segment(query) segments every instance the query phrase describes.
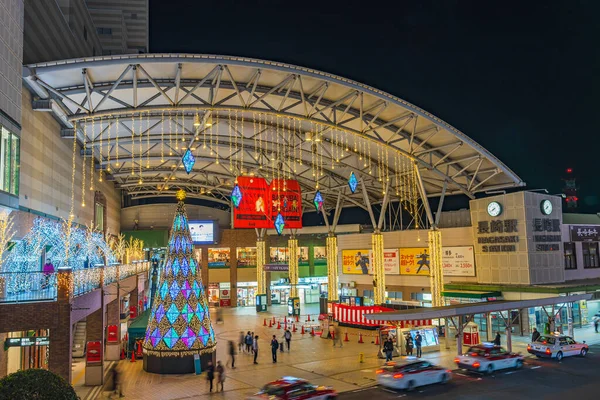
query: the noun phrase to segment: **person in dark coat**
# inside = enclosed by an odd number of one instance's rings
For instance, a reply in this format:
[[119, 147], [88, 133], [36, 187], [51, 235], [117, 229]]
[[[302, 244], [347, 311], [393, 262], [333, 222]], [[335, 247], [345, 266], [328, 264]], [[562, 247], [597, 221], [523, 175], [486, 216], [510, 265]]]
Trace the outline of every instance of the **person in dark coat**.
[[414, 339], [414, 340], [416, 347], [416, 356], [420, 358], [422, 355], [422, 337], [419, 331], [416, 335]]
[[222, 362], [218, 360], [216, 369], [217, 375], [217, 391], [219, 391], [219, 385], [221, 386], [221, 390], [223, 393], [224, 389], [225, 373], [225, 369], [221, 363]]
[[493, 342], [495, 344], [493, 345], [500, 346], [501, 344], [501, 337], [499, 332], [498, 331]]
[[538, 340], [541, 335], [540, 334], [537, 330], [536, 328], [533, 328], [532, 338], [532, 342], [534, 342]]
[[227, 364], [228, 366], [230, 361], [231, 363], [231, 368], [234, 369], [235, 369], [235, 345], [233, 341], [229, 341], [228, 344], [229, 349], [228, 350], [230, 358], [230, 360], [228, 360]]
[[277, 361], [277, 351], [279, 347], [279, 343], [276, 338], [276, 334], [275, 336], [274, 334], [271, 343], [271, 347], [272, 353], [273, 363], [276, 363]]
[[245, 337], [246, 352], [251, 353], [252, 349], [252, 342], [253, 342], [251, 333], [252, 332], [248, 331], [246, 336]]
[[114, 393], [119, 395], [119, 397], [124, 397], [122, 389], [123, 385], [120, 368], [118, 364], [113, 368], [113, 375]]
[[215, 370], [215, 368], [211, 360], [208, 362], [207, 373], [207, 380], [209, 381], [210, 385], [210, 392], [214, 391], [213, 390], [213, 385]]
[[254, 364], [258, 364], [257, 361], [259, 346], [258, 341], [259, 337], [257, 334], [254, 339], [252, 349], [253, 349], [254, 357]]
[[406, 354], [412, 356], [413, 348], [413, 342], [412, 338], [408, 332], [406, 335], [405, 341], [406, 339]]
[[392, 361], [393, 351], [394, 348], [393, 343], [391, 338], [388, 338], [385, 342], [383, 348], [383, 350], [386, 356], [386, 362], [391, 361]]

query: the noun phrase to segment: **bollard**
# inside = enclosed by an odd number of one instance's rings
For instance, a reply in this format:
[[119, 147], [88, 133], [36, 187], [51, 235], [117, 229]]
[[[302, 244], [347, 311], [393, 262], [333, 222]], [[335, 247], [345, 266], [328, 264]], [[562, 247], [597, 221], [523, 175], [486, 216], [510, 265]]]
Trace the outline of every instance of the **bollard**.
[[345, 337], [344, 342], [349, 342], [348, 334], [347, 330], [345, 333]]
[[359, 353], [359, 363], [364, 363], [364, 353]]
[[311, 328], [311, 334], [310, 332], [311, 336], [315, 336], [314, 327]]

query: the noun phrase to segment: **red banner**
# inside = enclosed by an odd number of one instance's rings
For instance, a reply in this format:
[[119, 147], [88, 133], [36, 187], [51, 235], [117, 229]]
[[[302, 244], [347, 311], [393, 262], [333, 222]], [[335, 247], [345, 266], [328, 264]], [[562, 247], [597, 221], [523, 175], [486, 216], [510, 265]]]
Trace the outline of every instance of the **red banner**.
[[87, 364], [94, 364], [102, 362], [102, 343], [99, 341], [91, 341], [87, 343], [87, 347], [86, 358]]
[[119, 341], [118, 334], [118, 326], [116, 325], [109, 325], [107, 328], [107, 342], [110, 343], [116, 343]]
[[134, 319], [137, 318], [137, 307], [135, 306], [130, 306], [129, 315], [130, 313], [130, 319]]
[[302, 228], [302, 206], [301, 189], [299, 183], [295, 180], [274, 179], [269, 186], [270, 200], [270, 211], [272, 220], [274, 221], [279, 212], [283, 215], [286, 229], [298, 229]]
[[269, 210], [268, 203], [269, 199], [268, 192], [269, 188], [265, 179], [256, 177], [238, 177], [237, 180], [242, 196], [239, 206], [234, 208], [234, 228], [272, 228], [273, 224], [269, 214]]

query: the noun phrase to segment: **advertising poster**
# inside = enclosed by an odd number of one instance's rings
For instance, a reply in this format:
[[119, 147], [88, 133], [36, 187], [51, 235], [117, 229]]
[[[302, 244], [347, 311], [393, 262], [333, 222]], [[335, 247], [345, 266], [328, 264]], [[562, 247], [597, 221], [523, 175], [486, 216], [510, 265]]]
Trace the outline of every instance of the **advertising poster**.
[[99, 341], [88, 341], [87, 344], [86, 360], [88, 365], [93, 364], [98, 364], [102, 363], [103, 359], [102, 354], [102, 343]]
[[208, 248], [208, 268], [228, 268], [230, 265], [230, 248]]
[[421, 275], [428, 276], [430, 271], [430, 257], [428, 248], [400, 248], [400, 275]]
[[268, 192], [270, 195], [270, 216], [273, 221], [280, 212], [284, 218], [285, 224], [284, 229], [297, 229], [302, 228], [302, 208], [301, 191], [299, 183], [295, 180], [274, 179], [269, 186]]
[[473, 248], [472, 246], [462, 246], [458, 247], [443, 247], [442, 255], [443, 269], [443, 276], [475, 276], [475, 266]]
[[257, 263], [257, 247], [237, 247], [236, 252], [237, 250], [237, 264], [238, 268], [252, 268], [256, 267]]
[[[346, 274], [353, 274], [372, 275], [372, 257], [371, 250], [363, 249], [365, 250], [342, 250], [342, 272]], [[399, 268], [400, 264], [399, 253], [397, 249], [384, 249], [384, 269], [386, 275], [395, 275], [399, 274]]]
[[242, 196], [241, 201], [238, 207], [234, 207], [234, 228], [272, 228], [273, 225], [270, 216], [269, 194], [267, 181], [264, 178], [239, 176], [237, 179]]
[[314, 252], [314, 265], [327, 265], [327, 260], [326, 247], [324, 246], [314, 246], [313, 250]]
[[191, 238], [194, 244], [200, 244], [213, 243], [215, 242], [214, 231], [214, 221], [190, 221], [189, 226]]

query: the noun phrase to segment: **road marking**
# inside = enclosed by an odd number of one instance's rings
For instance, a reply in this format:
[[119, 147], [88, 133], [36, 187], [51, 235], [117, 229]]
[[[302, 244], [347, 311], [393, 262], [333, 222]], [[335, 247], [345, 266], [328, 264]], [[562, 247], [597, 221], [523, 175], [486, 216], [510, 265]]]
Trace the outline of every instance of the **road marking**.
[[510, 371], [503, 373], [506, 375], [513, 374], [519, 371]]
[[365, 370], [361, 370], [360, 372], [365, 372], [366, 373], [373, 372], [373, 370], [367, 370], [369, 369]]
[[399, 398], [405, 397], [408, 395], [405, 394], [403, 394], [396, 397]]
[[390, 393], [396, 394], [396, 393], [395, 391], [383, 388], [382, 390], [383, 390]]
[[454, 374], [458, 375], [466, 377], [470, 377], [468, 375], [461, 373], [456, 373]]
[[366, 390], [370, 390], [371, 388], [370, 386], [369, 388], [365, 388], [352, 391], [350, 392], [352, 393], [356, 393], [361, 392]]
[[534, 366], [529, 369], [537, 369], [543, 367], [541, 366]]

